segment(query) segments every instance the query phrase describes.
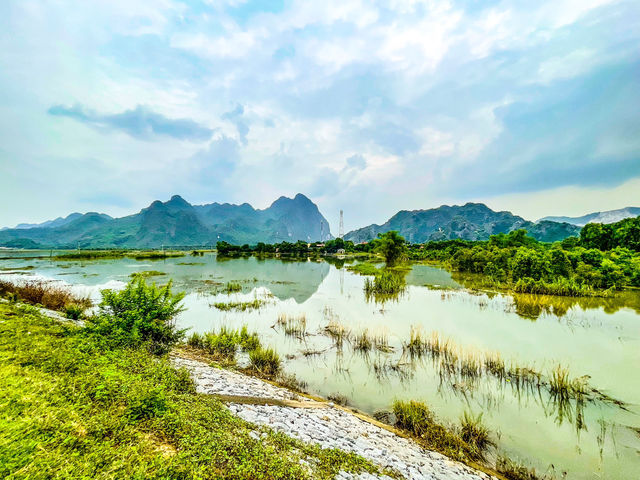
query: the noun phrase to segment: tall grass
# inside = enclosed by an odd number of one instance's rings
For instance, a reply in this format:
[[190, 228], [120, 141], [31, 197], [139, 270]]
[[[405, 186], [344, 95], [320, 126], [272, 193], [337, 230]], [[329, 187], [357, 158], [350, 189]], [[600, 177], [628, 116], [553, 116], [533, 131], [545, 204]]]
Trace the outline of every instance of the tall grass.
[[489, 438], [488, 431], [481, 424], [479, 419], [473, 419], [471, 423], [464, 419], [462, 427], [448, 428], [436, 421], [435, 417], [426, 404], [415, 401], [395, 401], [391, 407], [396, 419], [396, 426], [406, 431], [415, 437], [426, 447], [440, 452], [454, 459], [464, 461], [473, 461], [483, 459], [488, 448], [493, 445]]
[[224, 326], [220, 327], [217, 331], [213, 331], [202, 334], [195, 332], [190, 335], [186, 343], [190, 347], [202, 350], [208, 354], [228, 360], [234, 360], [236, 354], [239, 349], [250, 352], [260, 348], [261, 344], [257, 333], [249, 333], [246, 325], [239, 330], [235, 329], [230, 329]]
[[281, 361], [279, 356], [275, 350], [271, 348], [267, 348], [259, 347], [249, 353], [250, 362], [252, 367], [260, 373], [267, 376], [271, 376], [275, 375], [280, 371], [281, 365]]
[[11, 297], [33, 305], [41, 305], [46, 308], [66, 313], [70, 312], [75, 316], [78, 310], [84, 311], [84, 309], [91, 307], [92, 303], [89, 297], [75, 294], [68, 289], [50, 282], [40, 281], [31, 281], [23, 283], [16, 283], [0, 280], [0, 295]]
[[364, 291], [367, 299], [374, 298], [379, 299], [387, 297], [392, 298], [402, 294], [406, 288], [406, 283], [403, 276], [399, 273], [384, 269], [383, 269], [372, 279], [366, 277], [364, 284]]

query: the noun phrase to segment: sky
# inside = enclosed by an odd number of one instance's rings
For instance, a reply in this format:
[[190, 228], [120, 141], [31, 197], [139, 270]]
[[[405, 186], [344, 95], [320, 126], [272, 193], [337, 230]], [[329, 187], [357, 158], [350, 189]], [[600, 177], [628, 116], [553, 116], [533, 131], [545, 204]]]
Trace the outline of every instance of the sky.
[[476, 201], [535, 220], [545, 215], [576, 215], [640, 204], [640, 2], [596, 0], [333, 1], [169, 0], [3, 0], [0, 4], [0, 203], [0, 227], [46, 220], [73, 212], [99, 211], [118, 217], [136, 212], [156, 199], [165, 200], [178, 193], [193, 204], [217, 202], [248, 203], [263, 209], [280, 196], [303, 193], [316, 202], [336, 233], [340, 208], [344, 210], [345, 232], [371, 223], [382, 223], [400, 209], [420, 209]]

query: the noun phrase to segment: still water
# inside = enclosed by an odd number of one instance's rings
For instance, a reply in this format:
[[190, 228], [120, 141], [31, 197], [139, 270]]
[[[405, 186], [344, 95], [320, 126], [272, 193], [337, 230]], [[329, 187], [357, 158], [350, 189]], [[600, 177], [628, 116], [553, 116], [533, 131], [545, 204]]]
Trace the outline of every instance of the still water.
[[[365, 297], [363, 289], [365, 277], [349, 272], [341, 263], [318, 261], [297, 262], [252, 258], [218, 260], [214, 253], [199, 257], [188, 256], [157, 261], [126, 259], [87, 261], [54, 261], [45, 253], [0, 251], [0, 277], [54, 279], [98, 299], [101, 288], [121, 288], [134, 271], [156, 270], [166, 275], [150, 277], [161, 284], [172, 278], [176, 289], [188, 292], [184, 302], [187, 310], [179, 316], [179, 326], [203, 333], [224, 325], [235, 328], [245, 325], [260, 334], [263, 343], [275, 347], [284, 360], [284, 370], [307, 382], [309, 392], [325, 396], [337, 394], [346, 396], [351, 406], [369, 413], [389, 409], [394, 399], [421, 400], [429, 405], [441, 421], [455, 423], [465, 411], [483, 415], [482, 420], [494, 434], [500, 452], [546, 472], [573, 479], [638, 479], [640, 464], [640, 292], [627, 292], [614, 299], [574, 299], [471, 291], [472, 279], [449, 274], [445, 269], [416, 264], [406, 276], [407, 290], [398, 298], [381, 303]], [[545, 388], [523, 387], [493, 377], [467, 378], [444, 374], [436, 359], [411, 357], [404, 349], [412, 329], [429, 337], [432, 331], [449, 340], [460, 351], [481, 357], [488, 352], [497, 352], [507, 364], [528, 367], [546, 375], [558, 363], [568, 367], [573, 377], [588, 376], [588, 384], [602, 393], [602, 400], [558, 406]], [[340, 325], [353, 334], [367, 333], [388, 340], [388, 347], [361, 353], [345, 342], [341, 350], [325, 332], [327, 324]], [[298, 338], [287, 335], [277, 323], [278, 315], [306, 318], [306, 335]], [[266, 301], [260, 309], [242, 312], [217, 310], [213, 303], [250, 301], [257, 298]], [[240, 282], [243, 291], [231, 294], [215, 293], [218, 287], [230, 281]], [[621, 405], [606, 400], [606, 395], [625, 404]]]

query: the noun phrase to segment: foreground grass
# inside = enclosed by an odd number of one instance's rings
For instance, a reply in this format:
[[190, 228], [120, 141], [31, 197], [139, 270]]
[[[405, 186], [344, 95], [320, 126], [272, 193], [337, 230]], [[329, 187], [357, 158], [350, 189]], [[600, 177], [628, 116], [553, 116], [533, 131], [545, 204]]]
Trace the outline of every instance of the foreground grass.
[[267, 479], [330, 478], [340, 470], [355, 472], [376, 472], [377, 468], [356, 455], [307, 445], [266, 429], [258, 428], [232, 415], [215, 398], [196, 394], [194, 386], [186, 371], [173, 369], [166, 357], [154, 357], [144, 349], [100, 349], [76, 327], [56, 322], [39, 314], [33, 307], [0, 304], [0, 478], [186, 478], [232, 478]]

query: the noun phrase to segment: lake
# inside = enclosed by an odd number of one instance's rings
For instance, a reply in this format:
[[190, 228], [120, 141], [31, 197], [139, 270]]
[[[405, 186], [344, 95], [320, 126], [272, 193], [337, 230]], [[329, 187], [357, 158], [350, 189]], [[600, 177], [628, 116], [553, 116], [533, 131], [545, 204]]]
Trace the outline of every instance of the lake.
[[[256, 258], [218, 259], [214, 253], [143, 262], [127, 258], [91, 261], [59, 261], [49, 258], [50, 252], [0, 251], [0, 278], [44, 278], [66, 283], [98, 300], [101, 288], [121, 288], [133, 272], [154, 270], [166, 274], [148, 279], [161, 283], [173, 278], [175, 289], [186, 291], [185, 310], [178, 319], [179, 326], [203, 333], [224, 325], [236, 328], [245, 324], [260, 335], [263, 343], [273, 346], [283, 358], [285, 371], [307, 382], [310, 394], [345, 396], [353, 407], [371, 414], [389, 409], [395, 398], [425, 401], [441, 421], [456, 423], [465, 411], [483, 415], [482, 420], [494, 434], [500, 452], [535, 467], [541, 473], [550, 472], [573, 479], [636, 478], [640, 469], [640, 292], [626, 292], [615, 298], [583, 299], [516, 295], [471, 290], [474, 280], [433, 266], [415, 265], [406, 276], [407, 289], [401, 296], [381, 302], [364, 296], [365, 277], [349, 272], [343, 262], [262, 260]], [[479, 359], [498, 356], [515, 371], [516, 366], [547, 375], [558, 364], [568, 367], [572, 377], [580, 377], [598, 392], [594, 400], [559, 402], [543, 387], [493, 375], [462, 375], [432, 352], [413, 356], [405, 347], [413, 331], [424, 338], [440, 338], [458, 358]], [[376, 346], [365, 352], [344, 341], [341, 348], [326, 330], [327, 325], [359, 335], [366, 331]], [[264, 300], [262, 308], [244, 312], [218, 310], [212, 304], [255, 300]], [[305, 322], [305, 335], [288, 335], [278, 316]], [[230, 280], [240, 283], [242, 290], [233, 294], [215, 293]]]

